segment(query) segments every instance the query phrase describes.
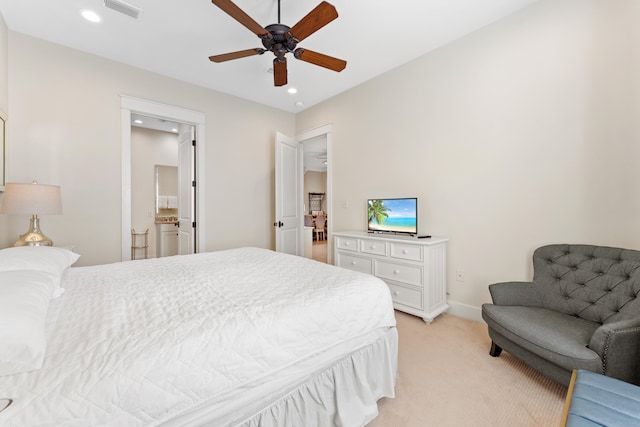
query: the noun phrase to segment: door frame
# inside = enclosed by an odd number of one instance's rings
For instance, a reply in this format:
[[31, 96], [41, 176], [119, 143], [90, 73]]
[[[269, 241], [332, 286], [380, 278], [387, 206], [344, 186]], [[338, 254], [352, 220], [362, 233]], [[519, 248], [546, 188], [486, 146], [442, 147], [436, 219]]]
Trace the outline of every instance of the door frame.
[[121, 240], [122, 244], [121, 251], [121, 261], [131, 260], [131, 254], [131, 112], [186, 124], [193, 125], [196, 130], [196, 210], [196, 247], [198, 252], [206, 252], [205, 213], [205, 170], [204, 166], [205, 160], [205, 114], [199, 112], [121, 94], [121, 127], [122, 189]]
[[[297, 133], [295, 139], [298, 142], [302, 144], [309, 140], [324, 136], [326, 140], [327, 150], [327, 167], [326, 180], [327, 190], [326, 207], [328, 220], [327, 227], [327, 232], [328, 236], [327, 243], [327, 264], [333, 264], [333, 229], [334, 219], [332, 198], [333, 200], [333, 192], [332, 188], [333, 182], [333, 160], [332, 137], [332, 124], [327, 124], [315, 128]], [[303, 187], [303, 180], [299, 183]], [[303, 227], [303, 221], [301, 226]]]

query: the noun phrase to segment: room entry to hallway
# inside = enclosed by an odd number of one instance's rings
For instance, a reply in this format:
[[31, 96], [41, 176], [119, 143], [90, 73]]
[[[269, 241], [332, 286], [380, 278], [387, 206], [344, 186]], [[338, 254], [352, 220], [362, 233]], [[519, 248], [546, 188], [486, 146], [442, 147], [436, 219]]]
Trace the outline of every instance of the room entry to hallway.
[[274, 140], [275, 156], [275, 215], [273, 224], [275, 231], [275, 245], [276, 251], [314, 259], [331, 264], [333, 260], [333, 253], [331, 244], [332, 222], [332, 170], [331, 166], [332, 150], [332, 126], [329, 124], [296, 134], [295, 139], [278, 132]]
[[305, 211], [304, 224], [305, 256], [321, 262], [328, 262], [327, 250], [328, 242], [328, 225], [329, 221], [327, 203], [327, 144], [325, 135], [303, 143], [303, 159], [304, 173], [303, 180]]

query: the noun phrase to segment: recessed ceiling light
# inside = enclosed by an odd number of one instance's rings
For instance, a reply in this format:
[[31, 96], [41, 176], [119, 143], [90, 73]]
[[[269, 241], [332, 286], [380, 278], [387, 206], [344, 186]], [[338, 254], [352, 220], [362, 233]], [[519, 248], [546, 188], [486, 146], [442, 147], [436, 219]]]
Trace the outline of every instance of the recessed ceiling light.
[[80, 10], [80, 14], [87, 20], [94, 23], [98, 23], [102, 21], [102, 18], [95, 12], [91, 10], [85, 9], [84, 10]]
[[301, 107], [305, 104], [301, 101], [296, 101], [294, 105], [297, 107]]
[[133, 121], [135, 122], [133, 123], [142, 124], [143, 122], [143, 121], [139, 119], [137, 119]]
[[178, 129], [174, 128], [170, 129], [173, 131], [171, 132], [178, 132]]
[[292, 87], [287, 90], [289, 94], [295, 94], [299, 91], [296, 88]]

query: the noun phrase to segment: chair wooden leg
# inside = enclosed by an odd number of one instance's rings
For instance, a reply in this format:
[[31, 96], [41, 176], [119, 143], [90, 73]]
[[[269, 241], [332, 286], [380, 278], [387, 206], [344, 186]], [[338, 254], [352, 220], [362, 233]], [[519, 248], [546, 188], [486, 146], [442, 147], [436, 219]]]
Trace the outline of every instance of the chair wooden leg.
[[501, 353], [502, 349], [501, 347], [496, 344], [492, 341], [490, 350], [489, 354], [493, 357], [499, 357]]

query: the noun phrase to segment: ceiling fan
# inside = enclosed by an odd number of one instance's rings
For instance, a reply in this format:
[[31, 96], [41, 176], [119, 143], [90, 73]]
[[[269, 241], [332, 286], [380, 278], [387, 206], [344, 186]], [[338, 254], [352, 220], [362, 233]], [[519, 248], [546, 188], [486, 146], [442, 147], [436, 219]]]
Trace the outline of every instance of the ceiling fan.
[[226, 13], [255, 34], [261, 39], [264, 48], [257, 48], [210, 56], [211, 61], [218, 63], [255, 55], [260, 55], [268, 51], [273, 52], [275, 56], [273, 63], [274, 86], [283, 86], [287, 84], [287, 63], [286, 54], [292, 52], [295, 58], [316, 65], [338, 72], [342, 71], [346, 66], [346, 61], [302, 48], [297, 48], [297, 44], [338, 17], [338, 13], [334, 6], [325, 1], [322, 2], [292, 27], [280, 23], [280, 0], [278, 0], [278, 23], [269, 25], [264, 28], [260, 25], [230, 0], [212, 0], [213, 4], [217, 6]]

